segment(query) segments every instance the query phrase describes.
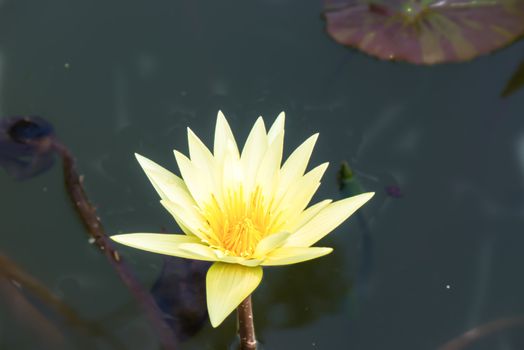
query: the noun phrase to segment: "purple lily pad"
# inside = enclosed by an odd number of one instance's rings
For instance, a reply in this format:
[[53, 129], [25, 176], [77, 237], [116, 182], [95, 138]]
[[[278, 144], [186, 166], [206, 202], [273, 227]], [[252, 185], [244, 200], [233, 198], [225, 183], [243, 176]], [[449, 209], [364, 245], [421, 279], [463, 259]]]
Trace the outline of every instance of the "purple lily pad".
[[369, 54], [384, 60], [396, 60], [419, 64], [430, 64], [465, 61], [505, 46], [524, 34], [524, 0], [370, 0], [324, 0], [328, 34], [340, 44], [355, 47]]

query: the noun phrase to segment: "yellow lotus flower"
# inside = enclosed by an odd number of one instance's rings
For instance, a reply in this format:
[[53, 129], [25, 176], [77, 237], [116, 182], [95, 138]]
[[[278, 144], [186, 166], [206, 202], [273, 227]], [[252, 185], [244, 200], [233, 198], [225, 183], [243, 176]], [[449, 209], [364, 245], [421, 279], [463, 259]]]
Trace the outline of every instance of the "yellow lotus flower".
[[223, 114], [219, 112], [217, 118], [213, 154], [192, 131], [188, 128], [189, 158], [175, 150], [175, 156], [182, 178], [177, 176], [153, 162], [137, 154], [138, 161], [161, 198], [161, 203], [174, 217], [184, 234], [167, 234], [137, 233], [112, 236], [115, 241], [133, 247], [157, 253], [192, 259], [215, 262], [207, 272], [206, 283], [207, 303], [211, 324], [216, 327], [257, 287], [263, 277], [262, 266], [270, 266], [294, 264], [323, 256], [331, 252], [333, 248], [311, 247], [318, 241], [339, 225], [374, 195], [367, 193], [334, 202], [326, 199], [305, 209], [320, 184], [320, 180], [329, 163], [324, 163], [304, 174], [318, 134], [313, 135], [297, 148], [281, 167], [284, 133], [284, 112], [279, 115], [267, 134], [262, 117], [255, 123], [240, 154], [230, 128]]

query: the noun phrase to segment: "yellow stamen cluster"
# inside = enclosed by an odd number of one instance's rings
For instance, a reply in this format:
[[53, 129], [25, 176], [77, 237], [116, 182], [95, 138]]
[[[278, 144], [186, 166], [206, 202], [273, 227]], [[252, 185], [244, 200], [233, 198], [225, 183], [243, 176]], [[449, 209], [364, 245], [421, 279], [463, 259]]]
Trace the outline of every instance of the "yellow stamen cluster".
[[211, 200], [204, 208], [203, 214], [206, 220], [207, 226], [204, 233], [209, 239], [209, 244], [213, 247], [221, 249], [227, 255], [243, 257], [248, 257], [252, 256], [260, 240], [272, 233], [276, 233], [279, 225], [278, 221], [279, 215], [274, 215], [271, 211], [272, 203], [266, 203], [265, 199], [260, 188], [256, 187], [250, 195], [246, 197], [242, 187], [236, 190], [229, 190], [225, 193], [222, 205], [217, 201], [216, 196], [212, 196]]

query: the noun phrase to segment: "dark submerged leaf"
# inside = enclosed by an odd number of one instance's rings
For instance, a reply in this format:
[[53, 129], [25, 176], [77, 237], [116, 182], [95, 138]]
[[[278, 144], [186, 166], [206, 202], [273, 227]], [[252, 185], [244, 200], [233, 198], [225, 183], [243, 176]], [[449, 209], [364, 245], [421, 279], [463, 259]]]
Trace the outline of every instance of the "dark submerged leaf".
[[166, 321], [174, 332], [178, 341], [184, 341], [198, 332], [206, 323], [208, 318], [206, 302], [205, 283], [205, 279], [207, 271], [210, 267], [210, 263], [202, 261], [169, 257], [165, 257], [161, 274], [153, 286], [151, 292], [158, 306], [164, 314]]
[[54, 135], [54, 131], [52, 125], [40, 117], [34, 116], [14, 116], [0, 120], [0, 166], [12, 177], [18, 180], [25, 180], [36, 176], [48, 170], [54, 163], [55, 156], [51, 146]]
[[524, 59], [520, 64], [517, 69], [514, 73], [501, 94], [502, 97], [507, 97], [511, 95], [523, 87], [524, 87]]

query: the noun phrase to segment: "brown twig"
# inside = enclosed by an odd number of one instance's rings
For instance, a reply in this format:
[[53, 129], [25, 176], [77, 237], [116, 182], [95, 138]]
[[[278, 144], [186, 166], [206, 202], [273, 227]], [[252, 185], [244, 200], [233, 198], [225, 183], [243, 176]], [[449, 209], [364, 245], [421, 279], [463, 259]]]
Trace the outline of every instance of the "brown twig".
[[239, 329], [240, 345], [240, 350], [256, 350], [257, 346], [257, 341], [256, 341], [254, 325], [252, 305], [251, 296], [249, 296], [237, 307], [238, 325]]
[[67, 148], [55, 139], [52, 147], [62, 158], [65, 186], [69, 196], [76, 210], [90, 235], [90, 242], [94, 244], [107, 258], [114, 268], [124, 283], [129, 289], [137, 300], [141, 303], [150, 320], [157, 331], [163, 348], [167, 350], [173, 350], [176, 346], [176, 341], [171, 330], [164, 319], [161, 311], [149, 292], [145, 290], [137, 280], [121, 257], [103, 228], [101, 221], [96, 212], [95, 208], [88, 199], [83, 187], [83, 177], [78, 174], [74, 158]]
[[476, 327], [455, 338], [438, 348], [438, 350], [459, 350], [463, 349], [482, 338], [502, 330], [514, 327], [524, 326], [524, 317], [520, 316], [516, 317], [510, 317], [498, 319]]

